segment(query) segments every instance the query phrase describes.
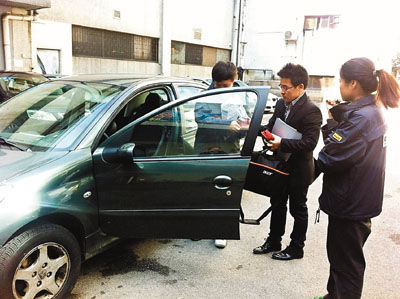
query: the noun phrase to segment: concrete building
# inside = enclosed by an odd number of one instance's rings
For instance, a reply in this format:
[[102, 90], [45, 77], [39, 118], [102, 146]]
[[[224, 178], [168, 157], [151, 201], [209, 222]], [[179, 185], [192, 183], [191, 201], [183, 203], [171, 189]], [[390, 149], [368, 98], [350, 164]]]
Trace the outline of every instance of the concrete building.
[[349, 1], [343, 0], [327, 1], [311, 0], [303, 1], [291, 0], [276, 2], [253, 0], [244, 0], [243, 8], [245, 16], [241, 41], [240, 64], [245, 70], [244, 79], [252, 84], [261, 84], [274, 85], [271, 80], [283, 65], [289, 62], [300, 63], [306, 67], [310, 75], [309, 93], [320, 99], [335, 86], [340, 65], [350, 58], [364, 56], [373, 60], [378, 67], [391, 71], [391, 60], [396, 52], [393, 41], [398, 40], [399, 32], [393, 25], [397, 17], [391, 0], [382, 0], [378, 3], [371, 0], [364, 0]]
[[213, 1], [209, 0], [200, 1], [160, 0], [143, 1], [139, 0], [68, 0], [0, 0], [0, 13], [3, 19], [2, 32], [9, 38], [4, 45], [4, 35], [1, 39], [0, 69], [8, 69], [40, 72], [44, 67], [47, 73], [75, 74], [80, 73], [120, 73], [161, 74], [179, 76], [210, 77], [211, 67], [219, 60], [231, 60], [233, 42], [238, 40], [234, 35], [235, 12], [238, 8], [238, 1], [226, 0]]
[[304, 1], [288, 0], [284, 2], [255, 0], [150, 0], [146, 1], [134, 0], [0, 0], [0, 12], [2, 19], [0, 45], [0, 69], [24, 70], [40, 72], [43, 68], [48, 73], [74, 74], [81, 73], [123, 73], [156, 74], [209, 78], [212, 66], [219, 60], [231, 60], [244, 69], [244, 81], [254, 84], [272, 85], [277, 88], [276, 83], [271, 80], [286, 62], [302, 63], [310, 73], [309, 94], [320, 99], [336, 84], [335, 78], [342, 63], [352, 57], [365, 56], [374, 60], [378, 68], [390, 69], [394, 50], [391, 41], [396, 33], [391, 24], [396, 17], [395, 10], [388, 9], [391, 0], [381, 0], [380, 5], [371, 0], [348, 1], [344, 0], [327, 1], [311, 0]]

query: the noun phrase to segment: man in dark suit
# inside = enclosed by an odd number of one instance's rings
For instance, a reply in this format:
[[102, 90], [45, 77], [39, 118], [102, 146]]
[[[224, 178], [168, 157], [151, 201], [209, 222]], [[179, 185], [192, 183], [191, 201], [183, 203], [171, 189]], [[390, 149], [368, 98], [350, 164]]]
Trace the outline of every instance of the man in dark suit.
[[[308, 223], [307, 196], [308, 188], [314, 179], [314, 166], [313, 151], [317, 144], [319, 137], [322, 118], [320, 110], [308, 97], [305, 92], [308, 82], [308, 74], [304, 66], [288, 63], [279, 72], [281, 92], [283, 99], [278, 100], [273, 115], [266, 126], [262, 126], [261, 130], [267, 129], [271, 132], [277, 118], [281, 119], [302, 134], [301, 140], [287, 139], [274, 135], [274, 140], [268, 141], [273, 151], [278, 149], [282, 152], [291, 154], [288, 160], [289, 171], [290, 175], [289, 184], [285, 193], [281, 196], [270, 197], [272, 208], [269, 236], [264, 244], [254, 249], [253, 254], [263, 254], [275, 251], [280, 251], [273, 254], [271, 258], [281, 260], [301, 259], [304, 254], [303, 250]], [[288, 199], [290, 213], [294, 219], [294, 226], [290, 236], [291, 240], [290, 245], [281, 251], [281, 240], [285, 230]]]

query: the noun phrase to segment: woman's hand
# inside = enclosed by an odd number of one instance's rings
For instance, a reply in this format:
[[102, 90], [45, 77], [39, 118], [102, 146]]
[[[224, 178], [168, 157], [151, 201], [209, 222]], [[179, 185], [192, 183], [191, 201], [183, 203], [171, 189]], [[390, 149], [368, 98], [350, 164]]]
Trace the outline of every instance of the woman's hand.
[[326, 100], [326, 105], [328, 113], [328, 117], [329, 119], [333, 119], [333, 117], [330, 111], [330, 109], [339, 104], [340, 102], [340, 100]]

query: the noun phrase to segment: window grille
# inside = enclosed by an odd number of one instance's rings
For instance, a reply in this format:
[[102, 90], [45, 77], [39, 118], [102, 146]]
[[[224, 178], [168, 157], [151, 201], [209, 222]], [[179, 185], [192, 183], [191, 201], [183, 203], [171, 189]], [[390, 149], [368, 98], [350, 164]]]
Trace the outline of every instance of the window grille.
[[185, 56], [185, 63], [188, 64], [202, 65], [203, 51], [203, 47], [199, 45], [187, 44], [186, 43]]
[[82, 56], [106, 58], [132, 60], [134, 59], [158, 62], [158, 39], [150, 37], [142, 36], [119, 32], [98, 29], [72, 25], [72, 40], [73, 56]]
[[123, 59], [134, 59], [134, 40], [132, 35], [124, 33], [109, 31], [103, 31], [104, 49], [104, 58]]
[[183, 42], [175, 41], [171, 41], [171, 63], [176, 64], [192, 64], [213, 67], [217, 61], [230, 61], [231, 50], [229, 50], [192, 44], [188, 44]]

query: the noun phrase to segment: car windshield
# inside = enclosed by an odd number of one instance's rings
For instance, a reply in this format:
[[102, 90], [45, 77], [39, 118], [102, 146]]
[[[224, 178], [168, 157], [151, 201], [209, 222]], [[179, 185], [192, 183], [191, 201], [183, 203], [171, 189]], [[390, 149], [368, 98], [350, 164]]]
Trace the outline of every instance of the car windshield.
[[15, 95], [27, 89], [37, 85], [48, 80], [48, 79], [43, 76], [39, 75], [21, 74], [0, 74], [0, 86], [11, 96]]
[[64, 81], [55, 81], [37, 86], [14, 97], [10, 100], [0, 105], [0, 137], [8, 142], [28, 148], [33, 151], [44, 151], [53, 146], [62, 137], [65, 132], [80, 120], [90, 115], [99, 104], [106, 102], [121, 92], [125, 87], [101, 83], [78, 82]]

